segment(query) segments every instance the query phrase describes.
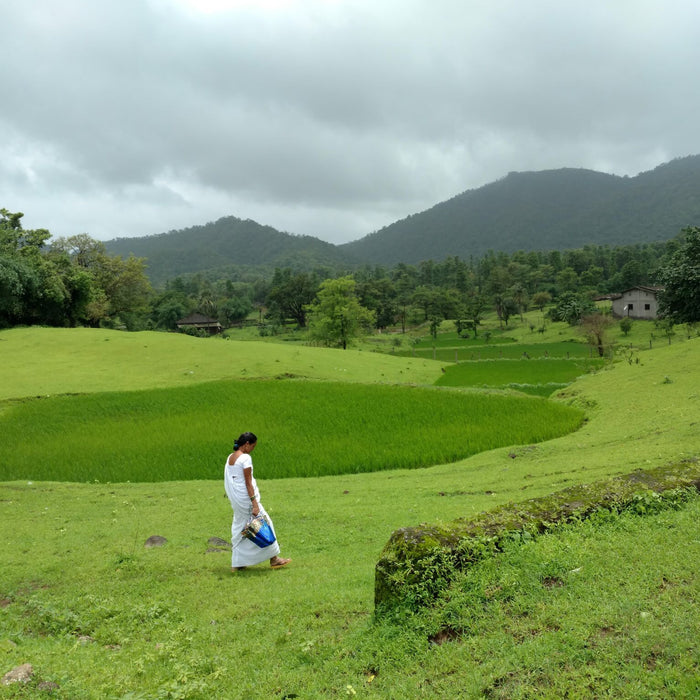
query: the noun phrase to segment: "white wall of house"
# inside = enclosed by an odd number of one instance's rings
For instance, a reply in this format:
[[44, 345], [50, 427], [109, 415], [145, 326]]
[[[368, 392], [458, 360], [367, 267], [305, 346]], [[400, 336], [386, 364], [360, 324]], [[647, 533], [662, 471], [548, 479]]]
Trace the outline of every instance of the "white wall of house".
[[658, 309], [657, 290], [645, 287], [638, 287], [627, 290], [622, 293], [621, 297], [612, 301], [612, 311], [614, 317], [621, 318], [626, 316], [636, 319], [656, 319]]

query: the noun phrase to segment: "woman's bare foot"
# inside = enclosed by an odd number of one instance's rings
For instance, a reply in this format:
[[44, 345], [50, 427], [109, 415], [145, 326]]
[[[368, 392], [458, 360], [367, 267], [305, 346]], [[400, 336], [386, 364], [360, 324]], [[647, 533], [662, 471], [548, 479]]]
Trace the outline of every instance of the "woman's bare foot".
[[272, 568], [280, 568], [290, 563], [291, 559], [287, 558], [287, 559], [279, 557], [280, 556], [276, 556], [270, 559], [270, 564]]

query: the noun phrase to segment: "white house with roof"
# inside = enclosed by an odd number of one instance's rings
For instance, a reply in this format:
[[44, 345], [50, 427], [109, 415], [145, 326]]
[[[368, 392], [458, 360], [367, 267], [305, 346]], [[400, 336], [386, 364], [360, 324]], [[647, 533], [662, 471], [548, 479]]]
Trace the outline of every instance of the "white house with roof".
[[658, 308], [658, 293], [664, 289], [660, 287], [638, 286], [624, 291], [618, 296], [612, 298], [612, 312], [614, 317], [618, 318], [627, 317], [635, 319], [641, 319], [652, 320], [657, 318]]

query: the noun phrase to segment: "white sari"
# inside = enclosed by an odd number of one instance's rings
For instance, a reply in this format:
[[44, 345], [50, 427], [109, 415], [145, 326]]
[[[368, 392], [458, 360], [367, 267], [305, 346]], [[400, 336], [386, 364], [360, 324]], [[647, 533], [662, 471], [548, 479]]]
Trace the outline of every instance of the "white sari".
[[233, 465], [229, 464], [230, 454], [226, 461], [224, 475], [225, 490], [234, 512], [232, 527], [232, 567], [236, 568], [249, 566], [263, 562], [279, 554], [280, 548], [277, 541], [266, 547], [261, 548], [242, 536], [241, 532], [252, 515], [252, 504], [245, 483], [243, 468], [250, 468], [253, 487], [261, 514], [266, 516], [274, 532], [274, 525], [261, 504], [258, 487], [252, 473], [253, 466], [251, 457], [246, 454], [242, 454]]

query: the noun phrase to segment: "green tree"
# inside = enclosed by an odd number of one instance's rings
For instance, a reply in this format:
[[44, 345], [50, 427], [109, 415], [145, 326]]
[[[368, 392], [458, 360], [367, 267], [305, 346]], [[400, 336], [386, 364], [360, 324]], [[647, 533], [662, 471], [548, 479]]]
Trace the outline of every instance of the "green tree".
[[541, 313], [544, 309], [544, 307], [548, 305], [552, 301], [552, 297], [550, 293], [546, 291], [541, 291], [534, 294], [532, 298], [532, 302], [535, 307], [538, 308]]
[[420, 285], [415, 288], [411, 298], [412, 305], [422, 309], [425, 321], [427, 321], [430, 315], [435, 315], [436, 311], [435, 311], [438, 301], [438, 296], [436, 290], [432, 287], [425, 285]]
[[515, 302], [518, 314], [519, 312], [521, 323], [523, 320], [523, 311], [526, 310], [529, 302], [527, 291], [523, 283], [516, 283], [511, 289], [511, 298]]
[[604, 271], [602, 267], [592, 265], [580, 274], [580, 281], [583, 286], [593, 289], [596, 289], [601, 282], [603, 278]]
[[177, 327], [177, 321], [187, 316], [191, 309], [186, 296], [180, 292], [174, 291], [167, 291], [153, 302], [151, 317], [155, 327], [174, 331]]
[[571, 325], [576, 325], [584, 315], [593, 314], [596, 310], [595, 304], [588, 297], [571, 292], [565, 292], [559, 297], [555, 306], [549, 313], [554, 321], [564, 321]]
[[599, 357], [604, 357], [608, 346], [606, 334], [607, 330], [613, 325], [614, 321], [609, 315], [598, 313], [586, 315], [581, 318], [581, 329], [587, 338], [589, 343], [597, 350]]
[[11, 255], [18, 254], [31, 256], [37, 254], [39, 250], [43, 248], [50, 236], [49, 231], [45, 229], [29, 230], [23, 230], [21, 223], [24, 213], [12, 213], [2, 207], [0, 211], [0, 253]]
[[70, 302], [70, 293], [64, 282], [61, 269], [46, 254], [44, 247], [51, 234], [46, 229], [24, 230], [21, 225], [22, 213], [12, 213], [3, 208], [0, 212], [0, 289], [3, 299], [0, 309], [0, 322], [4, 325], [43, 323], [50, 325], [65, 325], [69, 322], [67, 312]]
[[417, 277], [417, 273], [416, 269], [399, 263], [393, 276], [393, 280], [396, 291], [396, 300], [398, 308], [398, 314], [402, 329], [402, 333], [406, 333], [406, 322], [408, 313], [408, 309], [412, 301], [413, 290], [415, 286]]
[[220, 314], [227, 327], [237, 322], [243, 321], [250, 313], [253, 309], [253, 305], [249, 297], [245, 295], [239, 295], [224, 300], [220, 305]]
[[486, 296], [476, 292], [472, 292], [466, 296], [464, 303], [464, 315], [466, 318], [464, 327], [472, 331], [476, 340], [479, 327], [484, 313], [488, 307], [488, 301]]
[[435, 301], [436, 305], [434, 311], [443, 319], [453, 319], [458, 317], [463, 314], [463, 303], [459, 291], [454, 288], [442, 288], [438, 290]]
[[76, 269], [87, 272], [92, 282], [88, 301], [84, 303], [84, 315], [83, 320], [92, 325], [96, 325], [102, 322], [112, 323], [119, 319], [130, 331], [142, 327], [146, 316], [150, 313], [153, 291], [145, 271], [146, 267], [145, 259], [132, 256], [126, 259], [108, 255], [104, 244], [91, 238], [87, 233], [65, 238], [59, 238], [51, 246], [53, 255], [64, 254]]
[[434, 315], [429, 318], [430, 323], [429, 327], [431, 336], [433, 339], [437, 339], [438, 332], [443, 320], [441, 316]]
[[307, 307], [314, 299], [319, 286], [315, 277], [306, 272], [293, 274], [289, 268], [282, 270], [276, 269], [273, 278], [271, 288], [267, 296], [270, 316], [275, 317], [282, 323], [289, 318], [293, 318], [302, 329], [307, 326]]
[[680, 246], [670, 257], [668, 261], [661, 269], [659, 273], [659, 280], [665, 289], [660, 293], [659, 306], [660, 314], [666, 317], [675, 323], [692, 323], [700, 321], [700, 227], [691, 227], [683, 230], [684, 240]]
[[125, 260], [117, 256], [112, 257], [106, 256], [102, 261], [96, 275], [97, 281], [108, 301], [107, 313], [110, 319], [114, 321], [118, 318], [130, 330], [137, 330], [150, 309], [150, 302], [153, 291], [145, 272], [145, 260], [131, 256]]
[[623, 289], [629, 289], [645, 282], [645, 274], [639, 261], [640, 260], [633, 259], [624, 264], [619, 273], [619, 279]]
[[572, 292], [577, 290], [579, 286], [579, 276], [573, 268], [567, 267], [559, 272], [556, 277], [556, 283], [557, 289], [560, 293], [565, 292]]
[[348, 276], [343, 278], [325, 280], [320, 286], [316, 300], [309, 308], [311, 337], [321, 342], [327, 346], [334, 346], [346, 349], [348, 345], [363, 328], [368, 330], [376, 321], [376, 316], [373, 312], [361, 306], [356, 295], [356, 284], [352, 277]]
[[19, 323], [25, 323], [29, 319], [30, 311], [35, 305], [39, 288], [39, 279], [34, 269], [24, 261], [12, 256], [0, 254], [0, 327], [10, 327]]
[[93, 270], [97, 268], [103, 258], [107, 256], [105, 244], [92, 238], [86, 232], [68, 237], [60, 237], [51, 244], [52, 251], [65, 253], [74, 264], [83, 269], [88, 270]]
[[66, 325], [68, 321], [71, 296], [65, 283], [59, 267], [45, 255], [36, 255], [33, 264], [39, 279], [39, 291], [37, 297], [38, 303], [34, 309], [32, 321], [54, 326]]
[[497, 293], [494, 298], [494, 304], [500, 327], [502, 328], [504, 322], [507, 328], [509, 319], [513, 314], [518, 313], [518, 306], [512, 298], [503, 296]]
[[509, 320], [514, 314], [518, 313], [518, 306], [512, 298], [497, 296], [495, 298], [496, 311], [501, 327], [503, 322], [507, 328]]
[[399, 306], [397, 302], [397, 291], [392, 281], [387, 277], [373, 278], [357, 284], [356, 292], [361, 305], [370, 310], [374, 311], [376, 315], [376, 328], [385, 328], [394, 324], [399, 316]]

